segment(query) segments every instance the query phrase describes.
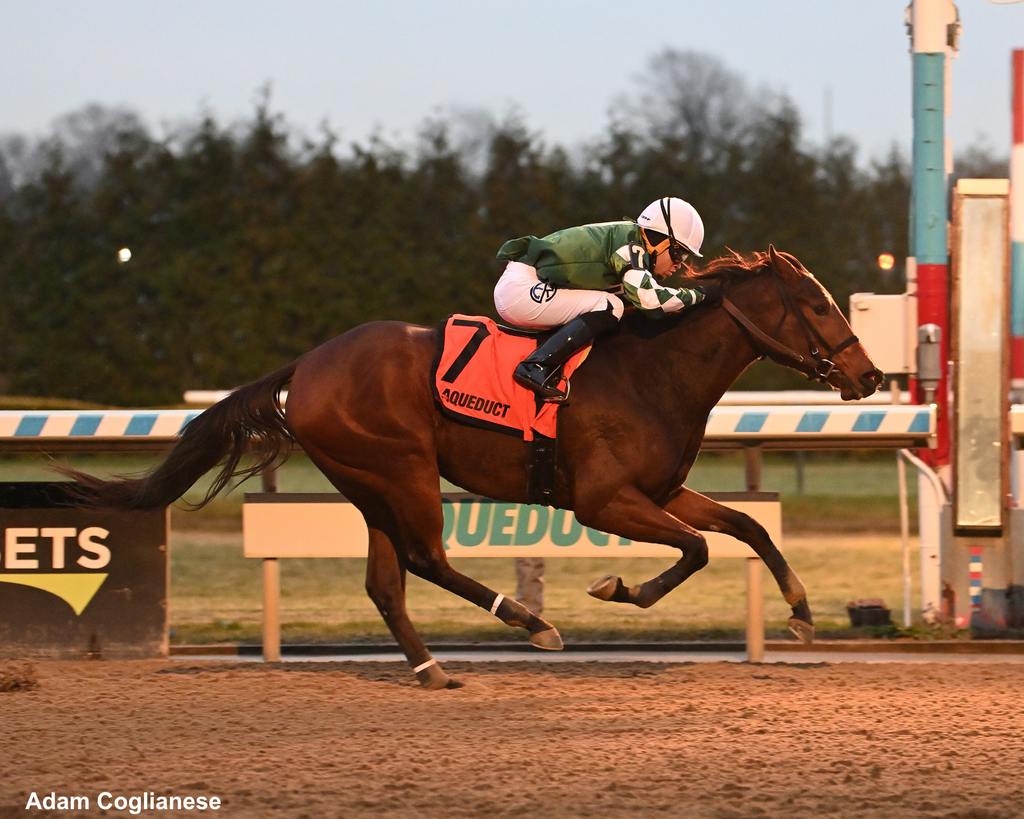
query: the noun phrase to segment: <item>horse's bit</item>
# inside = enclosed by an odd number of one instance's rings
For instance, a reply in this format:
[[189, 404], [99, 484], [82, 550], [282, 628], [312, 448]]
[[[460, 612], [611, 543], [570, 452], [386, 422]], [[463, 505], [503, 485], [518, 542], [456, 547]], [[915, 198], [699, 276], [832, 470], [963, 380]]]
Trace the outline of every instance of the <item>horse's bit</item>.
[[[793, 304], [791, 296], [773, 270], [772, 276], [780, 293], [784, 308], [780, 326], [788, 313], [793, 312], [798, 319], [809, 347], [809, 356], [814, 362], [814, 370], [809, 372], [803, 367], [808, 361], [808, 357], [804, 356], [765, 333], [746, 317], [747, 316], [726, 297], [722, 297], [722, 306], [731, 317], [758, 342], [770, 352], [787, 359], [806, 375], [809, 380], [825, 384], [837, 366], [833, 360], [838, 354], [859, 341], [856, 335], [851, 335], [833, 348], [828, 345], [799, 309]], [[818, 346], [818, 341], [826, 348], [824, 356]]]

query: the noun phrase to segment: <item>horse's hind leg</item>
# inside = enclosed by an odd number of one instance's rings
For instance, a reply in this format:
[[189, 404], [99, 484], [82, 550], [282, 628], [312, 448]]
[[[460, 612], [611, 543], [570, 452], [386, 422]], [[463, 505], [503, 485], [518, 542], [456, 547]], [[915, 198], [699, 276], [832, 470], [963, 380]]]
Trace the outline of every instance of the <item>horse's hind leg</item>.
[[428, 689], [456, 688], [463, 685], [448, 676], [427, 649], [408, 617], [405, 600], [405, 571], [399, 563], [393, 543], [383, 530], [369, 525], [369, 544], [366, 579], [366, 590], [407, 659], [421, 685]]
[[560, 650], [563, 646], [558, 630], [517, 601], [496, 592], [454, 569], [448, 562], [442, 543], [443, 517], [439, 487], [440, 479], [435, 466], [432, 471], [423, 470], [423, 474], [407, 465], [401, 489], [396, 488], [394, 497], [389, 499], [389, 510], [393, 519], [395, 545], [404, 566], [414, 574], [451, 592], [486, 610], [507, 625], [528, 630], [532, 645], [542, 649]]
[[368, 549], [365, 588], [407, 659], [421, 685], [429, 689], [455, 688], [462, 685], [451, 679], [432, 656], [415, 629], [407, 613], [405, 597], [405, 569], [399, 559], [392, 536], [388, 533], [392, 519], [386, 508], [372, 500], [372, 496], [360, 491], [347, 474], [347, 469], [312, 446], [306, 446], [306, 452], [312, 461], [335, 487], [357, 505], [365, 520], [368, 531]]
[[684, 487], [665, 507], [666, 511], [700, 530], [721, 532], [748, 544], [769, 569], [776, 580], [784, 598], [791, 607], [792, 615], [789, 621], [789, 628], [802, 642], [811, 643], [814, 638], [814, 628], [805, 588], [762, 526], [749, 516], [736, 510], [728, 508], [697, 492]]
[[[440, 477], [435, 462], [426, 458], [410, 456], [381, 460], [382, 465], [395, 464], [401, 470], [394, 474], [373, 474], [346, 466], [304, 441], [305, 451], [337, 489], [355, 503], [371, 526], [386, 534], [394, 548], [400, 567], [436, 584], [485, 609], [507, 625], [526, 629], [530, 635], [530, 642], [539, 648], [557, 650], [563, 647], [557, 629], [515, 600], [496, 593], [474, 580], [458, 572], [448, 563], [442, 543], [443, 519], [440, 491]], [[404, 633], [416, 635], [406, 616], [407, 629]]]

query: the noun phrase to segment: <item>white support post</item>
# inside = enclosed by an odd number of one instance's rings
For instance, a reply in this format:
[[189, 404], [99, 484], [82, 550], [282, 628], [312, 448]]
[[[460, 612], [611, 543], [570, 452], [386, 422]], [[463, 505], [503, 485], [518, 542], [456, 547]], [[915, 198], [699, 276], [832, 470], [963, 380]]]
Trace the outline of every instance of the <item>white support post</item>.
[[264, 662], [279, 662], [281, 658], [281, 641], [279, 604], [280, 600], [280, 585], [279, 562], [277, 558], [264, 558], [263, 563], [263, 633], [262, 638]]
[[[263, 563], [263, 585], [264, 607], [263, 630], [263, 657], [265, 662], [279, 662], [281, 658], [280, 601], [280, 566], [277, 558], [264, 558]], [[276, 493], [278, 489], [276, 469], [271, 465], [261, 472], [262, 491], [266, 493]]]
[[746, 558], [747, 572], [747, 620], [746, 637], [747, 661], [753, 663], [764, 662], [764, 646], [765, 642], [762, 585], [762, 563], [761, 558]]
[[[747, 567], [747, 613], [746, 636], [747, 661], [761, 663], [764, 658], [764, 625], [762, 583], [762, 560], [758, 557], [745, 559]], [[745, 462], [745, 480], [747, 491], [761, 491], [762, 473], [762, 455], [760, 445], [744, 448]]]

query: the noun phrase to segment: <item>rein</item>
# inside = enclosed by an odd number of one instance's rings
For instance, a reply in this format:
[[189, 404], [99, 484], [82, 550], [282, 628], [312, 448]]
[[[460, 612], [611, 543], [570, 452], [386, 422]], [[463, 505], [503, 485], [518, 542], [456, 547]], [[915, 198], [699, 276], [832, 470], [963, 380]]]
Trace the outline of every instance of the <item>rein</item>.
[[[836, 355], [859, 341], [857, 335], [851, 335], [834, 347], [829, 346], [801, 312], [792, 302], [792, 298], [777, 275], [772, 272], [784, 306], [783, 321], [787, 313], [792, 312], [797, 316], [808, 344], [810, 358], [813, 362], [814, 370], [809, 372], [803, 366], [809, 363], [808, 356], [802, 355], [764, 332], [758, 327], [727, 297], [722, 298], [722, 307], [739, 326], [746, 331], [762, 350], [762, 356], [771, 353], [786, 360], [804, 373], [809, 380], [825, 384], [837, 366], [833, 360]], [[818, 341], [825, 347], [824, 356], [818, 346]]]

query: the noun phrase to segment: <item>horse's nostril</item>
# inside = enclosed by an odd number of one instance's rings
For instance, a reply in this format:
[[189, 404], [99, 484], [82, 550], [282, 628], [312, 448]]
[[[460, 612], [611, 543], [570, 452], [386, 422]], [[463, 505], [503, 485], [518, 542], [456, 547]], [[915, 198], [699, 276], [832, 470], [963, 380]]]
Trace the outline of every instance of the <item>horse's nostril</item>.
[[876, 368], [864, 374], [861, 378], [862, 385], [872, 391], [878, 388], [884, 382], [884, 374]]

